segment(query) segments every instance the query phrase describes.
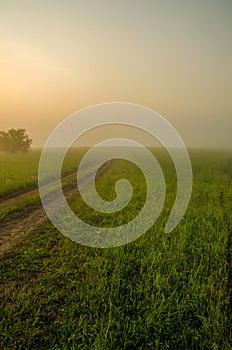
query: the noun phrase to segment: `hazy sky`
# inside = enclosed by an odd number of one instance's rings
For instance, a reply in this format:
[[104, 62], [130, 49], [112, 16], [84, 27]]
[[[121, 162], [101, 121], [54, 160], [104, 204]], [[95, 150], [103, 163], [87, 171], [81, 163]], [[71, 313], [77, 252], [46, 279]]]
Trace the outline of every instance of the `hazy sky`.
[[0, 0], [0, 130], [23, 127], [33, 139], [33, 146], [42, 146], [51, 131], [60, 121], [81, 108], [102, 102], [119, 101], [133, 102], [152, 108], [170, 121], [178, 131], [188, 146], [209, 147], [232, 147], [232, 0], [116, 0], [82, 0]]

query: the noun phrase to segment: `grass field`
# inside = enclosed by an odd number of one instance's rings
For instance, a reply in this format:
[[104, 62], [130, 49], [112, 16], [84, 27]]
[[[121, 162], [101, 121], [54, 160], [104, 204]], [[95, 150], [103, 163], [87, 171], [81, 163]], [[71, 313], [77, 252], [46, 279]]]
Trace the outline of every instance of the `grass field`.
[[[178, 227], [169, 234], [164, 233], [164, 227], [175, 199], [176, 181], [174, 170], [169, 158], [165, 152], [154, 150], [165, 174], [167, 189], [165, 206], [156, 224], [138, 240], [119, 248], [105, 249], [85, 247], [69, 240], [60, 234], [49, 222], [37, 230], [1, 259], [1, 292], [0, 349], [111, 349], [211, 349], [231, 349], [230, 318], [231, 307], [230, 302], [232, 207], [232, 186], [231, 151], [190, 151], [194, 177], [192, 197], [187, 212]], [[134, 187], [134, 196], [129, 206], [117, 214], [100, 214], [87, 207], [79, 196], [70, 203], [74, 211], [84, 220], [97, 226], [107, 227], [122, 224], [134, 218], [139, 212], [144, 202], [146, 187], [142, 173], [131, 163], [117, 159], [111, 167], [97, 182], [98, 192], [106, 199], [114, 198], [113, 185], [118, 178], [126, 177]], [[39, 152], [33, 152], [20, 159], [11, 160], [1, 156], [1, 183], [0, 192], [2, 196], [35, 184]], [[75, 167], [70, 156], [66, 172], [73, 171]], [[21, 169], [24, 174], [14, 174], [14, 168], [16, 173]], [[19, 179], [16, 186], [14, 182], [17, 175]], [[29, 166], [20, 166], [21, 162]]]
[[[38, 171], [38, 167], [41, 154], [41, 150], [34, 150], [27, 153], [15, 154], [11, 154], [0, 152], [0, 198], [8, 195], [12, 195], [18, 192], [21, 192], [27, 189], [36, 187], [38, 179], [37, 177]], [[76, 150], [72, 149], [67, 153], [62, 170], [63, 175], [65, 175], [75, 171], [78, 163], [82, 156], [86, 152], [86, 148]], [[49, 169], [47, 170], [51, 172], [53, 170]]]

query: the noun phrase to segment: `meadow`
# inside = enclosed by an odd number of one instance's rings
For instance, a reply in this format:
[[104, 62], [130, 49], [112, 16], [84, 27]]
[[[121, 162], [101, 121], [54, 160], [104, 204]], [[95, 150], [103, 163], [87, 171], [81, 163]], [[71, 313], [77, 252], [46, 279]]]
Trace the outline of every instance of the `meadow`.
[[[38, 170], [39, 162], [41, 154], [41, 150], [37, 149], [26, 153], [13, 154], [9, 153], [0, 152], [0, 198], [17, 194], [22, 192], [26, 190], [32, 189], [37, 187], [38, 179]], [[78, 163], [87, 149], [83, 147], [77, 150], [75, 149], [70, 149], [66, 156], [62, 169], [62, 174], [66, 175], [76, 171]], [[51, 169], [47, 170], [53, 173]], [[55, 156], [54, 159], [55, 162]]]
[[[167, 191], [165, 205], [159, 218], [152, 228], [137, 240], [127, 245], [109, 249], [94, 248], [83, 246], [66, 238], [48, 222], [39, 227], [13, 250], [1, 257], [1, 294], [0, 349], [94, 349], [98, 350], [141, 349], [207, 349], [212, 350], [231, 349], [231, 335], [230, 331], [231, 313], [231, 242], [232, 220], [232, 173], [231, 164], [232, 152], [228, 151], [190, 150], [193, 172], [193, 191], [189, 206], [182, 221], [171, 233], [164, 233], [164, 227], [175, 199], [176, 189], [176, 179], [173, 164], [165, 151], [153, 150], [160, 163], [165, 176]], [[72, 208], [84, 221], [100, 227], [110, 227], [128, 222], [139, 213], [145, 200], [146, 186], [143, 175], [137, 167], [128, 161], [115, 160], [110, 167], [97, 181], [97, 190], [106, 201], [115, 198], [114, 183], [120, 178], [127, 178], [133, 186], [134, 195], [128, 206], [116, 214], [102, 214], [90, 209], [79, 196], [68, 203]], [[1, 156], [0, 176], [1, 180], [0, 195], [3, 197], [26, 188], [36, 186], [36, 176], [40, 151], [34, 151], [27, 155], [17, 156]], [[64, 173], [73, 172], [76, 168], [72, 153], [66, 162]]]

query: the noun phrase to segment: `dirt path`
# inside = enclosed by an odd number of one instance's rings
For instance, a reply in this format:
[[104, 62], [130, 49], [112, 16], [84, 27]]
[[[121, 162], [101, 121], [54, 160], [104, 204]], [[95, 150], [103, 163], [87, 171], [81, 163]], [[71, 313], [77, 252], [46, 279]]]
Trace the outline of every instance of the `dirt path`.
[[[27, 236], [31, 234], [38, 227], [45, 223], [48, 219], [44, 210], [41, 205], [37, 208], [29, 211], [25, 209], [19, 212], [17, 218], [6, 220], [1, 224], [0, 231], [0, 256], [2, 256], [12, 249], [23, 239]], [[30, 196], [34, 194], [38, 193], [38, 189], [34, 189], [36, 190], [31, 190], [11, 198], [5, 200], [0, 203], [0, 210], [7, 207], [11, 205], [17, 204], [17, 202]], [[70, 200], [76, 196], [78, 192], [77, 188], [74, 187], [65, 191], [65, 196], [67, 200]], [[104, 174], [111, 165], [112, 161], [107, 162], [96, 175], [99, 177]], [[72, 173], [64, 178], [66, 179], [77, 175]], [[84, 180], [84, 185], [88, 187], [88, 178]]]
[[21, 218], [14, 219], [10, 221], [3, 224], [1, 228], [0, 239], [0, 256], [4, 255], [7, 252], [16, 246], [22, 238], [24, 238], [35, 230], [38, 226], [42, 224], [47, 220], [47, 216], [42, 207], [34, 210], [26, 216], [23, 212]]
[[[35, 189], [27, 190], [14, 196], [8, 197], [4, 199], [4, 198], [0, 200], [0, 211], [12, 205], [14, 205], [18, 202], [27, 198], [31, 196], [31, 195], [38, 194], [39, 192], [37, 186]], [[76, 176], [76, 172], [72, 173], [63, 177], [61, 181], [65, 181], [71, 178], [77, 177]], [[56, 182], [51, 183], [55, 185]]]

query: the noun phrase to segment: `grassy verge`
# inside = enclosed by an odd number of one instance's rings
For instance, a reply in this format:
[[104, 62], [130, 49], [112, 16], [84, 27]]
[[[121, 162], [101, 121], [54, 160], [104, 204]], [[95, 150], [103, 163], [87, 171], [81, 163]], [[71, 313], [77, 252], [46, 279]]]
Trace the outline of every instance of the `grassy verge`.
[[[33, 150], [29, 152], [22, 154], [12, 154], [4, 153], [0, 152], [0, 198], [8, 196], [16, 195], [17, 193], [21, 193], [27, 190], [37, 187], [38, 179], [38, 168], [41, 152], [41, 150]], [[76, 171], [79, 162], [83, 155], [87, 150], [87, 148], [74, 148], [69, 150], [65, 158], [63, 165], [62, 171], [62, 175], [64, 176], [72, 172]], [[55, 158], [56, 154], [54, 154], [54, 162]]]

